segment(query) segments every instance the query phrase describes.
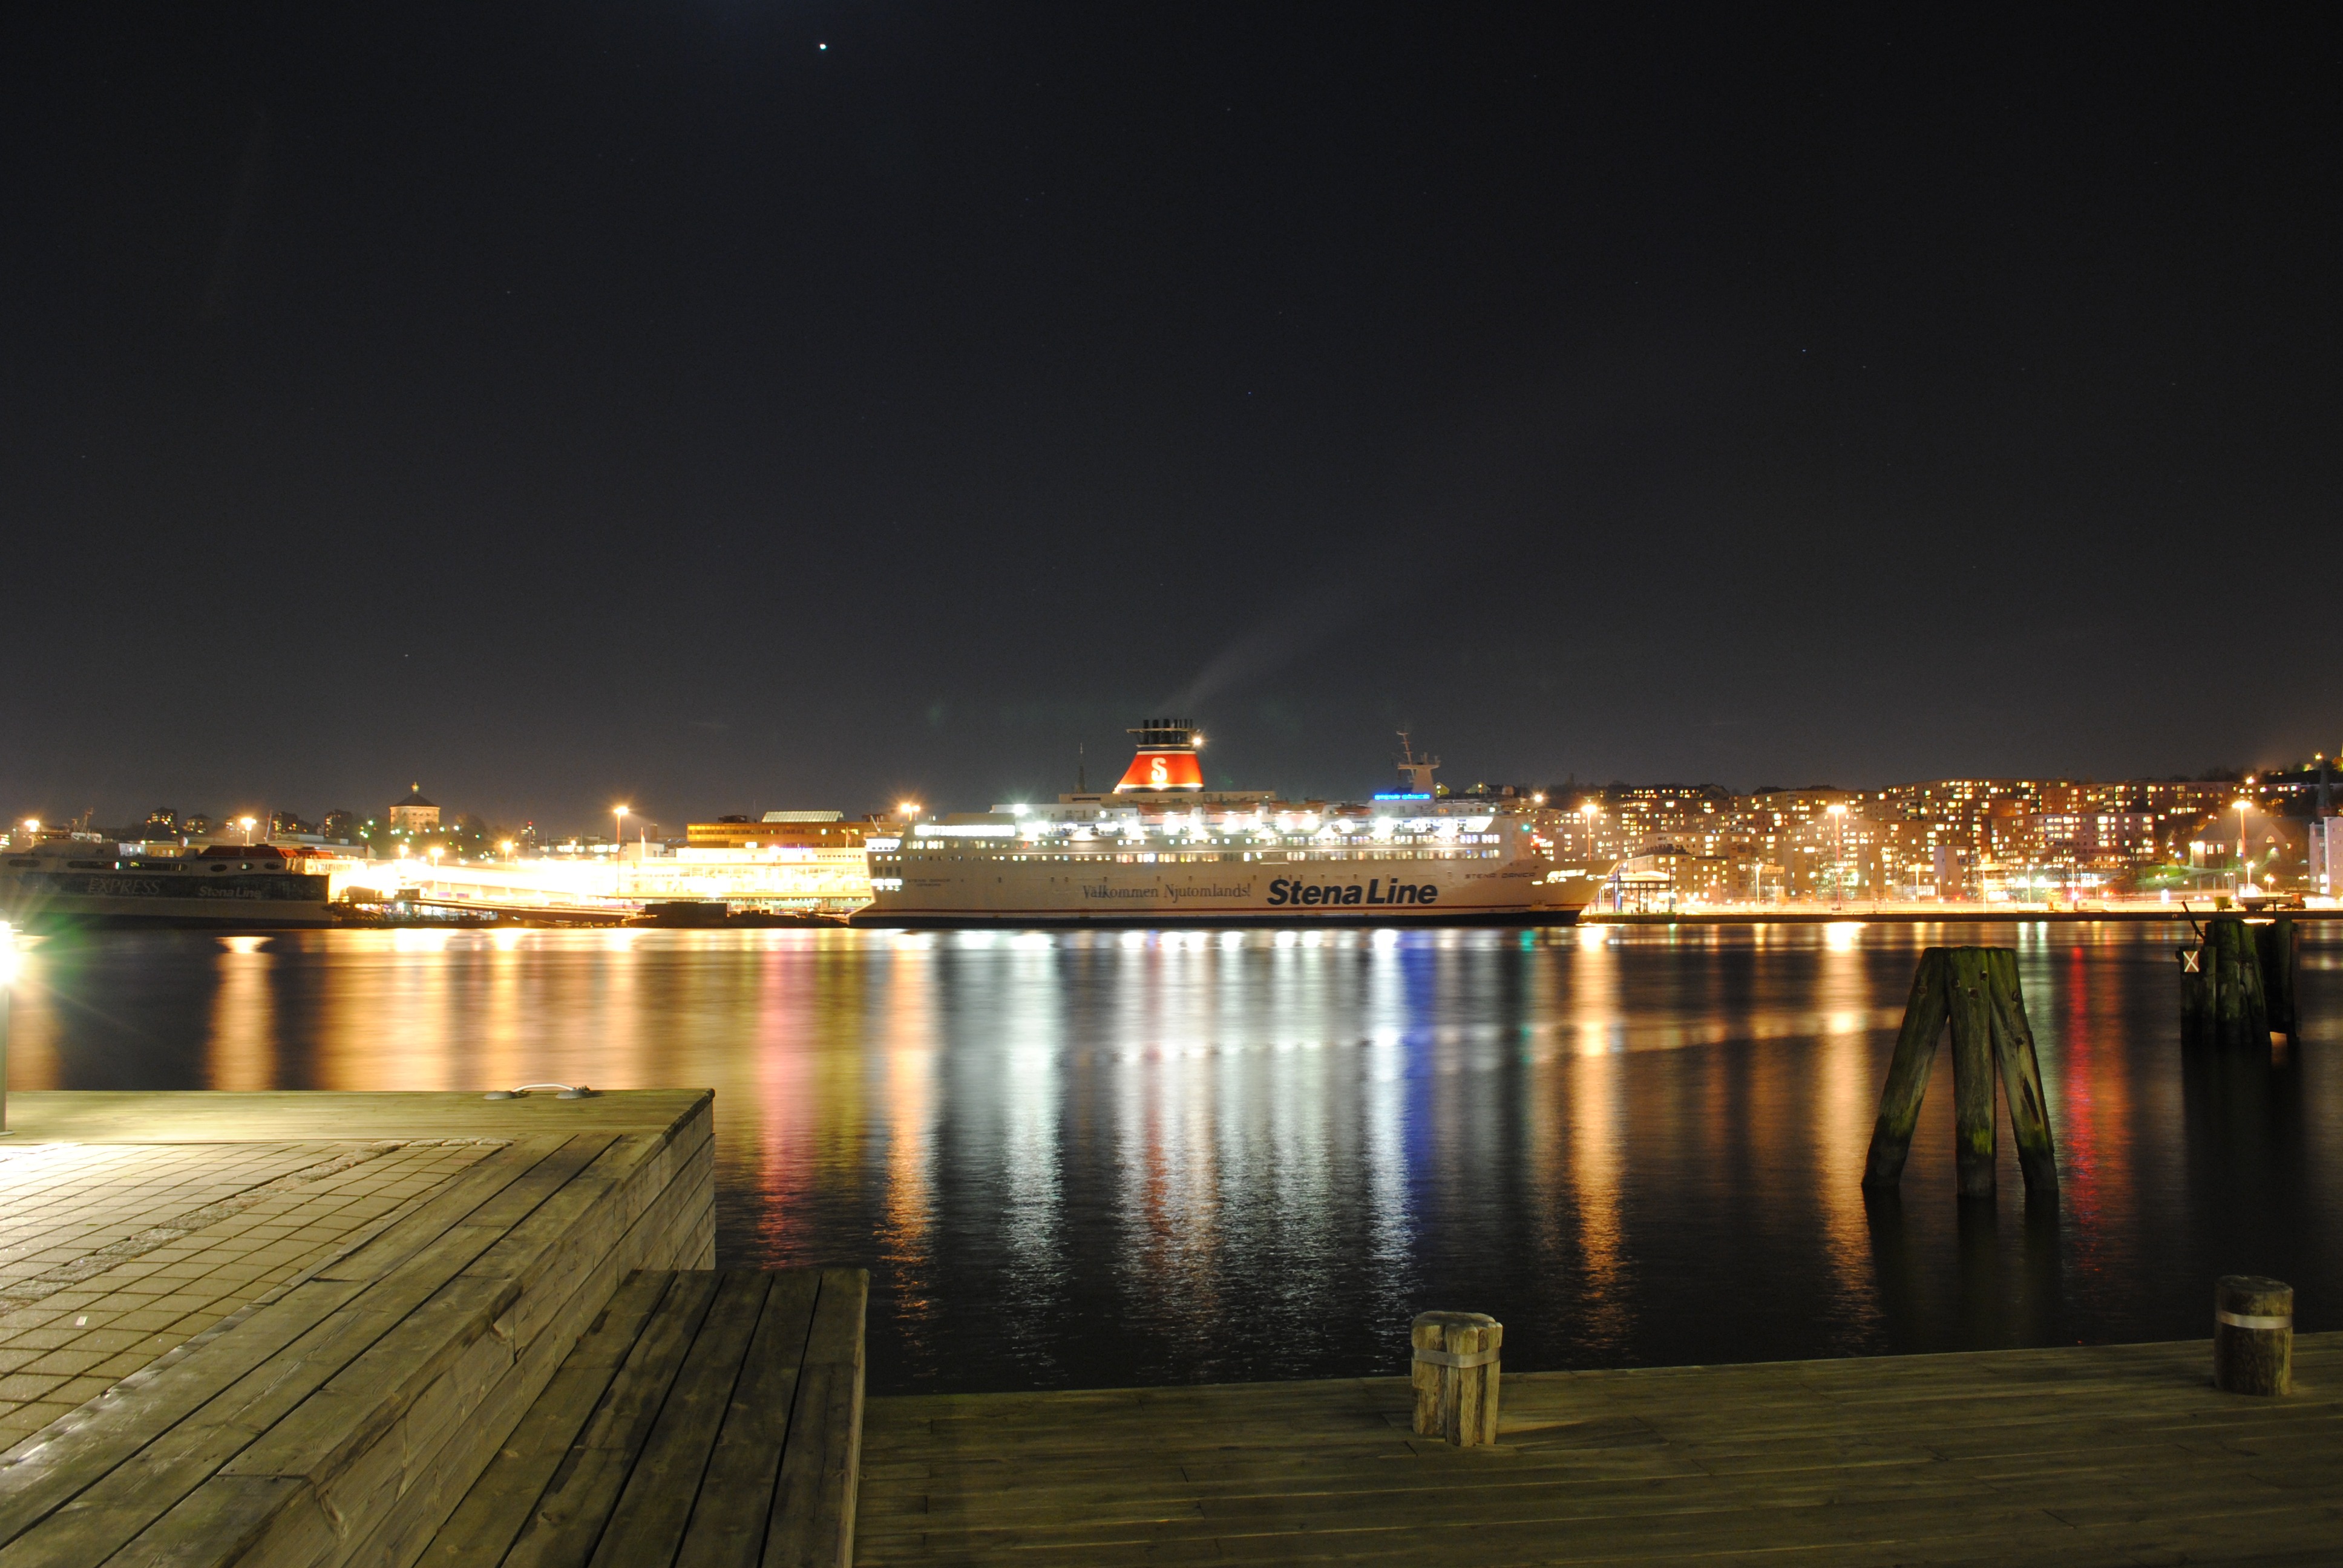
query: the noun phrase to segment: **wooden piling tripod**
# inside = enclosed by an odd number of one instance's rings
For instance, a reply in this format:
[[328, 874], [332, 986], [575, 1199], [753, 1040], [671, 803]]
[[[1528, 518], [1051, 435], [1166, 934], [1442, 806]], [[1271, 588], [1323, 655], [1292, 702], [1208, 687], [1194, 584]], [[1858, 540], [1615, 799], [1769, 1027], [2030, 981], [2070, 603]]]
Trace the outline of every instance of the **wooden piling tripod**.
[[1994, 1085], [1997, 1067], [2027, 1191], [2037, 1198], [2056, 1195], [2057, 1176], [2036, 1049], [2026, 1014], [2012, 949], [1928, 948], [1922, 956], [1883, 1093], [1863, 1179], [1865, 1187], [1894, 1189], [1900, 1181], [1940, 1036], [1949, 1022], [1952, 1036], [1958, 1191], [1962, 1197], [1991, 1197], [1996, 1189]]

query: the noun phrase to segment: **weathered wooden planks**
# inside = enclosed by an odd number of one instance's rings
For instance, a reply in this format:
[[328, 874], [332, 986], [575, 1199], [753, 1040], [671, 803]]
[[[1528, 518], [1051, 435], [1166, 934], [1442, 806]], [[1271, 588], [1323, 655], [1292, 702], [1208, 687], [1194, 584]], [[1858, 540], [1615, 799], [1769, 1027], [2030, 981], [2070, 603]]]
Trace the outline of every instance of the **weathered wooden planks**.
[[564, 1136], [583, 1132], [634, 1132], [680, 1122], [710, 1093], [703, 1089], [614, 1091], [578, 1101], [540, 1094], [505, 1101], [485, 1101], [478, 1091], [347, 1092], [335, 1091], [18, 1091], [9, 1097], [13, 1141], [143, 1142], [238, 1141], [258, 1139], [352, 1139]]
[[425, 1563], [500, 1564], [505, 1568], [631, 1568], [639, 1563], [699, 1568], [847, 1564], [851, 1561], [860, 1436], [867, 1276], [859, 1270], [777, 1273], [644, 1272], [633, 1276], [571, 1354], [423, 1554]]
[[[774, 1277], [747, 1361], [733, 1390], [723, 1426], [713, 1449], [686, 1535], [676, 1557], [677, 1568], [720, 1568], [759, 1563], [768, 1530], [821, 1277], [812, 1271], [795, 1271]], [[859, 1429], [852, 1436], [859, 1454]], [[833, 1317], [840, 1306], [833, 1295]]]
[[[705, 1245], [713, 1161], [711, 1098], [699, 1094], [561, 1103], [599, 1107], [598, 1123], [576, 1128], [544, 1120], [243, 1321], [135, 1377], [13, 1452], [0, 1473], [0, 1563], [74, 1565], [108, 1561], [404, 1563], [414, 1560], [630, 1269], [693, 1261]], [[264, 1115], [247, 1130], [272, 1131]]]
[[1616, 1561], [1776, 1563], [2313, 1562], [2343, 1536], [2343, 1333], [2297, 1340], [2298, 1392], [2281, 1400], [2221, 1395], [2209, 1385], [2209, 1342], [1737, 1366], [1510, 1376], [1497, 1445], [1461, 1450], [1412, 1435], [1408, 1380], [872, 1400], [867, 1418], [858, 1560], [865, 1564], [1285, 1562], [1492, 1564]]
[[625, 1282], [516, 1427], [430, 1543], [424, 1562], [453, 1565], [500, 1562], [529, 1519], [533, 1507], [571, 1451], [572, 1442], [598, 1405], [648, 1322], [668, 1292], [672, 1274], [640, 1271]]
[[[795, 1397], [791, 1443], [783, 1456], [763, 1560], [768, 1568], [844, 1568], [851, 1562], [858, 1514], [865, 1378], [863, 1324], [867, 1309], [868, 1275], [861, 1270], [825, 1270], [822, 1275]], [[800, 1424], [820, 1433], [817, 1443], [794, 1441]]]

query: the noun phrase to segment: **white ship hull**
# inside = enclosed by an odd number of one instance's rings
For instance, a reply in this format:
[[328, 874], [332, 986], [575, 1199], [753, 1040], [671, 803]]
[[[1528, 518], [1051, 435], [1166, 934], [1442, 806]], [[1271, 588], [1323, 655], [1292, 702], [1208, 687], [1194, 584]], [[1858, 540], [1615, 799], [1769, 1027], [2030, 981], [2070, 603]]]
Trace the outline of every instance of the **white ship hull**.
[[28, 930], [94, 926], [260, 929], [312, 928], [331, 924], [329, 877], [293, 869], [296, 863], [273, 848], [217, 846], [189, 855], [126, 855], [118, 844], [76, 839], [39, 844], [31, 852], [0, 857], [0, 918]]
[[1487, 861], [1364, 858], [1340, 861], [1223, 860], [1130, 863], [1107, 856], [1065, 858], [971, 857], [923, 867], [916, 855], [904, 857], [900, 889], [881, 887], [854, 923], [877, 926], [1004, 924], [1161, 925], [1567, 922], [1592, 899], [1594, 888], [1580, 879], [1554, 883], [1542, 859], [1495, 866]]
[[258, 875], [203, 882], [188, 877], [162, 878], [116, 873], [31, 874], [15, 879], [0, 897], [0, 905], [13, 922], [32, 930], [82, 925], [280, 929], [325, 927], [332, 921], [324, 876]]

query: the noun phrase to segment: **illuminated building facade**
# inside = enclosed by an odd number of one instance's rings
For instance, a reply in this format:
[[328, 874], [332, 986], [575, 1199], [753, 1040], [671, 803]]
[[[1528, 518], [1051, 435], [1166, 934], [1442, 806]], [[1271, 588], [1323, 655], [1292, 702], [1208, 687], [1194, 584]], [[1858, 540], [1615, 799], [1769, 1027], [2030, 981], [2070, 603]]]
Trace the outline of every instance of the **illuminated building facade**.
[[761, 818], [723, 817], [713, 821], [688, 823], [686, 845], [692, 849], [759, 849], [787, 848], [860, 849], [874, 825], [869, 820], [846, 821], [842, 812], [832, 810], [777, 810], [764, 813]]
[[[2256, 779], [2079, 781], [2064, 779], [1950, 779], [1861, 791], [1815, 788], [1734, 794], [1713, 786], [1609, 787], [1563, 796], [1542, 817], [1558, 854], [1584, 859], [1598, 875], [1629, 863], [1656, 876], [1665, 856], [1680, 854], [1722, 863], [1725, 891], [1708, 894], [1721, 878], [1704, 869], [1699, 896], [1723, 899], [2018, 900], [2096, 895], [2155, 886], [2188, 888], [2237, 865], [2237, 799], [2248, 799], [2251, 878], [2283, 887], [2302, 877], [2308, 859], [2308, 784]], [[1681, 867], [1668, 860], [1675, 873], [1661, 880], [1686, 898]]]
[[421, 796], [417, 783], [411, 786], [410, 794], [389, 807], [387, 813], [387, 823], [391, 833], [420, 834], [437, 830], [440, 822], [441, 807]]

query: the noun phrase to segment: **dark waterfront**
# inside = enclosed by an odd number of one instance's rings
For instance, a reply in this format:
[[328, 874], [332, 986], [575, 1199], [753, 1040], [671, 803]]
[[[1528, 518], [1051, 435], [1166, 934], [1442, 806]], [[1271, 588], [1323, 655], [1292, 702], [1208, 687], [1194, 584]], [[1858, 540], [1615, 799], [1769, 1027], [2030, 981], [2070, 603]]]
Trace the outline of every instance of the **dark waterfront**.
[[[2266, 1271], [2294, 1282], [2301, 1329], [2343, 1327], [2343, 1080], [2336, 1070], [2343, 932], [2309, 923], [2303, 951], [2304, 1041], [2269, 1060], [2182, 1060], [2172, 955], [2185, 925], [1805, 926], [1428, 931], [1061, 933], [386, 931], [252, 937], [125, 933], [46, 940], [24, 957], [8, 1067], [15, 1089], [475, 1089], [543, 1080], [718, 1090], [719, 1258], [725, 1264], [868, 1263], [873, 1392], [1278, 1379], [1400, 1371], [1408, 1317], [1439, 1305], [1497, 1313], [1516, 1371], [2205, 1336], [2215, 1274]], [[2029, 1212], [2004, 1125], [2000, 1201], [1966, 1211], [1953, 1197], [1949, 1053], [1942, 1051], [1899, 1201], [1867, 1206], [1858, 1182], [1878, 1090], [1919, 948], [1963, 940], [2016, 946], [2060, 1149], [2061, 1203]]]

